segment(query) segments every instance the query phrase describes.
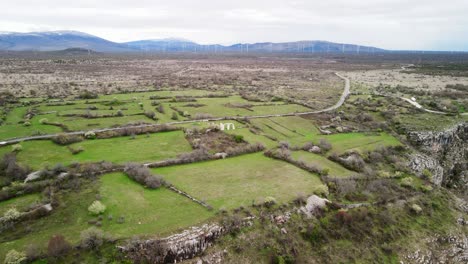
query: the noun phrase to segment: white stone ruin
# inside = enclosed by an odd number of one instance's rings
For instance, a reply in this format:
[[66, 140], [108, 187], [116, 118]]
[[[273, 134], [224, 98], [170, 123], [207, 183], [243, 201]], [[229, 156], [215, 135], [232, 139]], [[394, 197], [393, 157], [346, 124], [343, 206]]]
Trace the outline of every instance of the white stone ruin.
[[232, 123], [220, 123], [219, 125], [219, 129], [223, 131], [226, 130], [235, 130], [235, 125]]

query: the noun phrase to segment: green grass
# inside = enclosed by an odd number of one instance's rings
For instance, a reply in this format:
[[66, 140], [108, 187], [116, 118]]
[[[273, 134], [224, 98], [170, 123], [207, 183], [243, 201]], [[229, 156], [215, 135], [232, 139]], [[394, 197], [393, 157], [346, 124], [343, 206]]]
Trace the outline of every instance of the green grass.
[[301, 145], [307, 142], [317, 139], [317, 136], [319, 133], [313, 121], [301, 117], [295, 116], [289, 117], [277, 117], [265, 119], [260, 119], [252, 120], [252, 124], [262, 129], [264, 134], [265, 134], [278, 139], [278, 141], [286, 141], [294, 145]]
[[[238, 96], [232, 96], [224, 98], [198, 98], [196, 103], [202, 104], [206, 105], [198, 108], [189, 107], [185, 107], [186, 103], [169, 103], [177, 107], [179, 110], [186, 111], [194, 117], [197, 113], [209, 113], [216, 117], [233, 116], [248, 116], [252, 115], [275, 114], [309, 111], [309, 109], [300, 105], [279, 103], [273, 106], [269, 106], [260, 105], [263, 103], [256, 103], [247, 101]], [[235, 108], [224, 106], [228, 103], [235, 104], [233, 103], [249, 104], [253, 106], [251, 111], [244, 108]]]
[[[181, 153], [192, 151], [191, 147], [185, 139], [182, 131], [174, 131], [151, 134], [149, 136], [143, 135], [139, 135], [131, 141], [130, 137], [121, 137], [106, 139], [88, 140], [70, 145], [73, 148], [83, 147], [85, 151], [73, 156], [66, 146], [60, 146], [50, 141], [28, 141], [21, 143], [23, 150], [17, 154], [18, 160], [21, 164], [30, 166], [34, 169], [41, 169], [47, 165], [52, 166], [58, 163], [69, 164], [75, 161], [82, 162], [96, 162], [104, 160], [116, 163], [123, 163], [131, 161], [140, 162], [150, 162], [174, 157]], [[0, 148], [0, 156], [12, 150], [10, 146]]]
[[[48, 134], [58, 133], [63, 130], [59, 127], [41, 124], [39, 121], [40, 119], [56, 115], [40, 115], [33, 117], [29, 122], [32, 124], [29, 126], [24, 126], [23, 124], [19, 124], [15, 121], [19, 121], [23, 120], [22, 116], [23, 112], [15, 112], [15, 108], [10, 114], [7, 119], [6, 124], [0, 126], [0, 140], [34, 135], [39, 133]], [[24, 108], [24, 112], [26, 111]]]
[[292, 157], [297, 160], [303, 160], [308, 164], [312, 164], [317, 166], [323, 169], [329, 169], [328, 177], [348, 177], [357, 173], [351, 171], [336, 163], [320, 155], [304, 151], [292, 151]]
[[[114, 173], [105, 175], [101, 177], [101, 184], [100, 193], [102, 197], [102, 202], [107, 206], [106, 215], [113, 215], [114, 221], [105, 220], [103, 224], [103, 230], [107, 231], [117, 237], [130, 237], [134, 235], [144, 235], [148, 236], [157, 235], [165, 235], [174, 231], [198, 224], [214, 216], [214, 213], [188, 199], [165, 188], [154, 190], [146, 189], [137, 183], [131, 180], [125, 175], [121, 173]], [[119, 216], [125, 216], [125, 222], [119, 225], [116, 221]]]
[[328, 140], [332, 144], [332, 148], [331, 152], [335, 152], [339, 154], [348, 151], [354, 150], [360, 152], [371, 150], [381, 146], [397, 146], [402, 144], [396, 138], [386, 133], [380, 133], [369, 135], [362, 133], [343, 133], [339, 134], [335, 134], [326, 136], [321, 136], [318, 138], [323, 138]]
[[40, 202], [40, 195], [38, 194], [28, 194], [30, 195], [25, 195], [0, 202], [0, 217], [8, 210], [12, 208], [16, 208], [19, 211], [26, 211], [30, 205], [36, 202]]
[[264, 157], [262, 153], [256, 153], [227, 159], [153, 169], [154, 172], [163, 176], [166, 180], [197, 198], [203, 200], [218, 209], [221, 208], [231, 209], [236, 208], [242, 205], [247, 206], [251, 205], [253, 201], [262, 201], [265, 197], [272, 196], [279, 202], [287, 202], [293, 200], [298, 193], [311, 194], [316, 190], [324, 187], [318, 176], [309, 173], [294, 166], [284, 162]]
[[399, 119], [401, 126], [411, 131], [442, 131], [450, 128], [459, 123], [468, 122], [468, 115], [458, 116], [439, 115], [435, 114], [427, 113], [418, 113], [416, 114], [411, 114], [399, 115]]
[[[214, 213], [182, 196], [163, 188], [156, 190], [148, 190], [121, 173], [106, 174], [99, 180], [82, 186], [81, 191], [68, 191], [59, 194], [60, 205], [56, 207], [51, 215], [32, 221], [28, 221], [20, 224], [11, 231], [2, 233], [0, 240], [0, 261], [11, 248], [23, 252], [29, 244], [34, 244], [45, 250], [49, 239], [56, 234], [60, 234], [73, 244], [79, 243], [80, 232], [90, 227], [89, 220], [97, 218], [89, 214], [87, 207], [95, 200], [98, 193], [102, 196], [102, 201], [107, 207], [102, 224], [102, 229], [117, 238], [129, 238], [135, 235], [143, 235], [147, 236], [158, 235], [165, 235], [174, 231], [194, 225], [213, 217]], [[121, 224], [117, 223], [118, 216], [125, 216], [125, 222]], [[20, 198], [33, 200], [33, 196], [26, 196]], [[106, 217], [110, 214], [114, 216], [111, 221]], [[11, 200], [13, 204], [19, 201]]]
[[19, 251], [24, 251], [28, 246], [33, 244], [38, 246], [44, 250], [46, 249], [48, 240], [54, 235], [59, 234], [63, 235], [67, 240], [73, 243], [78, 243], [80, 232], [88, 228], [87, 222], [91, 217], [88, 212], [87, 207], [96, 199], [97, 189], [98, 186], [93, 186], [79, 191], [70, 191], [65, 194], [59, 195], [60, 205], [55, 209], [51, 215], [37, 219], [38, 220], [24, 222], [17, 225], [16, 228], [8, 232], [4, 232], [0, 238], [0, 260], [2, 260], [7, 252], [11, 249]]

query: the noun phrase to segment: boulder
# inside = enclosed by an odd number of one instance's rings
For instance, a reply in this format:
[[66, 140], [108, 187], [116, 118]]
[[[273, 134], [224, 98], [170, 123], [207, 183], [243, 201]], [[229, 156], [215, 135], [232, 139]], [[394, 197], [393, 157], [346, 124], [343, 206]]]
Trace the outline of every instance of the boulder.
[[222, 153], [218, 153], [214, 154], [214, 157], [218, 159], [225, 159], [228, 155], [227, 153], [221, 152]]
[[321, 153], [321, 148], [317, 146], [314, 146], [308, 150], [309, 152], [318, 154]]
[[27, 182], [36, 180], [40, 178], [41, 176], [41, 171], [37, 171], [33, 172], [27, 175], [26, 180], [25, 178], [24, 183], [28, 183]]
[[325, 208], [330, 201], [324, 198], [322, 198], [316, 195], [311, 195], [313, 196], [308, 197], [306, 203], [306, 205], [300, 208], [300, 211], [306, 215], [306, 216], [311, 217], [317, 214], [321, 210]]

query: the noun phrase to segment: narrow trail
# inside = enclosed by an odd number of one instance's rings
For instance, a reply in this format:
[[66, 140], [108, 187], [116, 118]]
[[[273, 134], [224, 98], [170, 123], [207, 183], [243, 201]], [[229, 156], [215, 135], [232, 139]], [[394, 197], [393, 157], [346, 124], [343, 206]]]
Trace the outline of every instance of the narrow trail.
[[[131, 128], [142, 128], [156, 126], [165, 124], [166, 125], [176, 125], [193, 123], [198, 122], [211, 122], [227, 120], [257, 119], [262, 118], [282, 117], [293, 116], [297, 116], [313, 114], [317, 114], [332, 111], [338, 108], [343, 104], [350, 93], [350, 80], [343, 76], [338, 73], [334, 74], [345, 81], [344, 90], [340, 98], [336, 104], [330, 107], [320, 110], [301, 112], [296, 112], [281, 114], [256, 115], [248, 116], [230, 116], [213, 118], [198, 120], [193, 120], [177, 121], [160, 124], [150, 124], [130, 126], [113, 128], [108, 128], [80, 131], [66, 132], [60, 134], [75, 135], [84, 135], [87, 131], [92, 131], [97, 133], [111, 131], [116, 131]], [[23, 141], [38, 140], [49, 139], [54, 137], [59, 134], [48, 134], [46, 135], [42, 135], [25, 137], [9, 139], [0, 141], [0, 146], [15, 144]]]

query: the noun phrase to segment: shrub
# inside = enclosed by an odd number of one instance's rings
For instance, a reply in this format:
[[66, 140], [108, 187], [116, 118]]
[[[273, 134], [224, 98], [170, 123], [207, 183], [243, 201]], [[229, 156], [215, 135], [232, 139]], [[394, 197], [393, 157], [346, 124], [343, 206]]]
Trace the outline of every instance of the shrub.
[[47, 118], [43, 118], [39, 120], [39, 123], [42, 124], [47, 124], [48, 123], [48, 119]]
[[164, 180], [159, 176], [155, 175], [152, 175], [151, 171], [146, 167], [140, 164], [134, 163], [129, 163], [125, 166], [124, 171], [127, 175], [129, 177], [139, 183], [146, 186], [147, 187], [153, 189], [159, 188], [160, 186], [164, 184]]
[[73, 148], [69, 146], [68, 147], [69, 151], [74, 155], [78, 154], [84, 151], [84, 148], [81, 146], [76, 147], [78, 148]]
[[412, 204], [410, 208], [412, 212], [417, 213], [415, 214], [420, 214], [422, 212], [422, 208], [418, 205], [416, 204]]
[[25, 262], [27, 258], [25, 253], [16, 251], [16, 250], [13, 249], [7, 252], [4, 262], [6, 264], [20, 264]]
[[96, 139], [96, 135], [95, 132], [91, 131], [89, 131], [84, 134], [84, 135], [86, 139]]
[[149, 118], [151, 119], [155, 119], [156, 117], [156, 116], [155, 112], [151, 111], [145, 111], [144, 115]]
[[20, 218], [21, 217], [21, 213], [15, 208], [11, 208], [4, 213], [3, 218], [4, 221], [14, 221]]
[[42, 254], [42, 252], [40, 246], [36, 244], [29, 244], [26, 248], [26, 256], [29, 261], [35, 260], [41, 256]]
[[[213, 118], [213, 115], [208, 113], [198, 113], [191, 119], [196, 120], [210, 119]], [[184, 114], [184, 116], [186, 116], [189, 114], [187, 112], [187, 115]]]
[[13, 146], [12, 144], [12, 152], [19, 152], [23, 149], [22, 145], [18, 144], [14, 144]]
[[81, 92], [78, 97], [80, 99], [94, 99], [98, 98], [98, 94], [87, 90], [82, 92]]
[[172, 115], [171, 119], [174, 120], [178, 120], [179, 118], [177, 112], [174, 111], [172, 114]]
[[48, 245], [47, 252], [50, 257], [58, 257], [64, 254], [70, 250], [71, 246], [69, 242], [65, 240], [65, 238], [61, 235], [55, 235], [49, 240]]
[[406, 177], [401, 180], [401, 185], [405, 187], [414, 188], [414, 181], [412, 177]]
[[64, 134], [62, 133], [52, 138], [52, 141], [57, 144], [60, 145], [67, 145], [79, 142], [80, 142], [84, 139], [82, 137], [78, 135], [68, 134]]
[[152, 189], [156, 189], [160, 187], [162, 184], [162, 178], [154, 176], [150, 176], [145, 179], [145, 184], [148, 188]]
[[22, 124], [25, 126], [31, 126], [31, 123], [28, 121], [26, 121]]
[[432, 174], [427, 168], [423, 170], [422, 173], [423, 177], [428, 180], [432, 180]]
[[240, 143], [244, 142], [244, 137], [241, 135], [233, 135], [233, 138], [236, 143]]
[[95, 200], [88, 208], [88, 211], [93, 214], [96, 215], [98, 215], [106, 211], [106, 206], [99, 201]]
[[158, 109], [156, 109], [159, 113], [164, 114], [165, 112], [164, 106], [161, 104], [156, 108]]
[[266, 197], [263, 204], [267, 207], [270, 207], [276, 204], [276, 199], [273, 197], [270, 196]]
[[81, 247], [86, 249], [95, 250], [99, 249], [108, 238], [107, 237], [102, 230], [95, 227], [90, 227], [80, 233], [80, 245]]
[[331, 160], [339, 163], [345, 167], [345, 168], [358, 172], [363, 172], [366, 168], [364, 160], [357, 153], [353, 153], [346, 157], [347, 158], [342, 158], [336, 154], [334, 153], [327, 158]]
[[14, 153], [6, 153], [0, 161], [0, 175], [5, 176], [8, 180], [9, 181], [17, 181], [24, 180], [28, 174], [30, 170], [27, 168], [21, 166], [17, 163], [16, 154]]
[[117, 223], [121, 224], [125, 223], [125, 217], [124, 216], [120, 216], [117, 220]]
[[318, 145], [324, 152], [328, 151], [332, 149], [332, 146], [330, 142], [329, 144], [329, 141], [325, 139], [320, 139]]

